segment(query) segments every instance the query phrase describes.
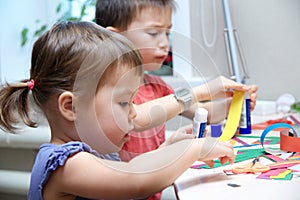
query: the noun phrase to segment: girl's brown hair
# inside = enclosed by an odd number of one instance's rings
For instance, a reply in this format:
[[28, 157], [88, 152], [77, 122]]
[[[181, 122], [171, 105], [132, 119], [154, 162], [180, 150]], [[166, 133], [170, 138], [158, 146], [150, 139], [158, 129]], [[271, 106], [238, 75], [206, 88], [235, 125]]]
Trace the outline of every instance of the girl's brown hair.
[[[11, 133], [16, 131], [19, 117], [27, 126], [34, 127], [38, 125], [30, 118], [29, 97], [30, 90], [35, 102], [45, 113], [45, 107], [51, 96], [60, 94], [65, 91], [73, 91], [75, 82], [78, 78], [81, 81], [88, 80], [90, 75], [97, 76], [97, 85], [102, 84], [109, 80], [107, 77], [113, 78], [113, 74], [125, 67], [136, 71], [139, 76], [142, 76], [143, 70], [141, 69], [142, 63], [138, 51], [133, 50], [133, 46], [126, 38], [105, 29], [91, 22], [61, 22], [56, 24], [48, 31], [41, 36], [35, 43], [32, 52], [30, 78], [22, 80], [20, 84], [4, 84], [0, 89], [0, 128]], [[34, 81], [33, 87], [27, 87], [30, 80]]]

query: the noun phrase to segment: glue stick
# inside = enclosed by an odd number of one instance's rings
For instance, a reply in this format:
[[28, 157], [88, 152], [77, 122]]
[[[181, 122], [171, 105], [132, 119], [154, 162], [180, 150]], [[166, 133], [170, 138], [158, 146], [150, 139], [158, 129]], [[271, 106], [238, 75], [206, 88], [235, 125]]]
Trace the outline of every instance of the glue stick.
[[207, 125], [207, 121], [208, 111], [206, 109], [202, 108], [197, 108], [195, 111], [193, 122], [193, 129], [192, 133], [198, 138], [200, 138], [204, 137], [205, 133], [206, 125]]
[[211, 129], [211, 137], [220, 137], [222, 133], [223, 126], [224, 125], [220, 123], [218, 124], [212, 124], [210, 125]]
[[245, 99], [244, 99], [242, 111], [240, 120], [239, 129], [239, 133], [242, 134], [250, 134], [251, 132], [251, 121], [250, 104], [250, 100], [249, 93], [245, 93]]

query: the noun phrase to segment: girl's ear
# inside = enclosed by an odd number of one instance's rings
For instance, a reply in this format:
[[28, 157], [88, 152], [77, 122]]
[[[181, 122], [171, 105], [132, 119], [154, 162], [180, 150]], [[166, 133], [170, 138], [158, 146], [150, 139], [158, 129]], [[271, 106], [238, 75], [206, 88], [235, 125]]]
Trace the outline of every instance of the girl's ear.
[[120, 30], [114, 27], [110, 26], [106, 27], [106, 29], [107, 29], [114, 32], [119, 33], [120, 31]]
[[59, 95], [58, 100], [58, 105], [61, 115], [66, 119], [70, 121], [74, 121], [75, 119], [75, 112], [73, 110], [72, 103], [73, 105], [73, 100], [74, 96], [73, 93], [69, 92], [66, 91]]

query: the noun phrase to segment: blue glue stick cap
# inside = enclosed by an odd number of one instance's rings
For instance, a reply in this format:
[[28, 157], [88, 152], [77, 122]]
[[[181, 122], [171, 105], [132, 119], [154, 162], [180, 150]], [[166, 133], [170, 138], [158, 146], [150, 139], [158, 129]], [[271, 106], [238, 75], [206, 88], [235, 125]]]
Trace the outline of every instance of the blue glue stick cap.
[[222, 124], [211, 124], [211, 137], [220, 137], [222, 133]]

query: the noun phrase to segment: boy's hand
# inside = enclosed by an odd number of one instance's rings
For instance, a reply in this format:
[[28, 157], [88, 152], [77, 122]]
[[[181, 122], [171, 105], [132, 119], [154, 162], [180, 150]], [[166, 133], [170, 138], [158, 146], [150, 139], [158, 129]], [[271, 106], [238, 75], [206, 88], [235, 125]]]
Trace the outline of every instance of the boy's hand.
[[256, 85], [250, 85], [249, 88], [250, 86], [249, 92], [248, 90], [250, 97], [250, 107], [251, 111], [253, 111], [256, 105], [256, 101], [257, 97], [258, 86]]
[[207, 82], [207, 88], [210, 98], [206, 100], [211, 100], [228, 97], [232, 97], [233, 95], [233, 90], [238, 90], [242, 91], [249, 92], [250, 96], [251, 102], [255, 102], [254, 103], [251, 108], [255, 109], [254, 108], [257, 96], [258, 85], [250, 85], [248, 86], [237, 82], [227, 78], [223, 76], [220, 76], [216, 78]]
[[250, 99], [251, 100], [250, 107], [251, 111], [255, 109], [257, 96], [258, 86], [256, 85], [246, 85], [239, 83], [227, 78], [221, 76], [208, 82], [207, 85], [210, 94], [211, 100], [221, 98], [232, 97], [233, 95], [233, 91], [236, 90], [244, 91], [249, 93]]

